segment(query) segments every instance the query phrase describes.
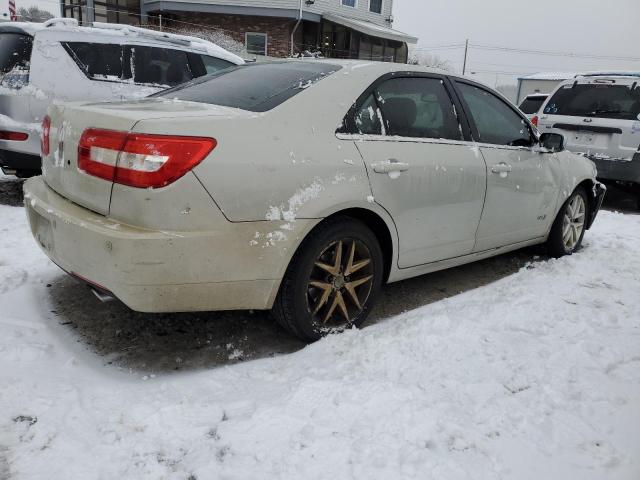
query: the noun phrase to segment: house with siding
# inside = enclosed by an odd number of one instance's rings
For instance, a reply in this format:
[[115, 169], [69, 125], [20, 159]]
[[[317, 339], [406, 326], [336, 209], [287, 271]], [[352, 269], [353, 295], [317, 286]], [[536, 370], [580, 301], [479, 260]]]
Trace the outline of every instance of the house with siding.
[[[106, 4], [99, 0], [61, 0], [63, 16], [74, 16], [81, 21], [109, 21], [134, 24], [136, 18], [158, 24], [161, 16], [163, 27], [169, 30], [187, 26], [219, 29], [229, 36], [245, 45], [249, 54], [283, 57], [308, 51], [320, 51], [325, 56], [331, 58], [349, 58], [406, 63], [408, 54], [408, 44], [417, 43], [417, 38], [393, 29], [393, 0], [106, 0]], [[78, 18], [84, 11], [86, 18]]]

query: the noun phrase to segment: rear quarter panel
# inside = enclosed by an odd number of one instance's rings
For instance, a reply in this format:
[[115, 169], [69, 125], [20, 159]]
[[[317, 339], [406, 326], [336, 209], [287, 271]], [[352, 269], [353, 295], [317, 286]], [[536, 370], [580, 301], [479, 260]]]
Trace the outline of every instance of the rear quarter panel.
[[[364, 163], [353, 141], [337, 139], [335, 132], [352, 103], [366, 87], [366, 82], [332, 82], [329, 77], [269, 112], [252, 114], [242, 118], [162, 119], [139, 122], [135, 130], [159, 133], [174, 132], [178, 134], [210, 136], [217, 139], [218, 145], [209, 157], [193, 170], [228, 220], [235, 222], [274, 220], [292, 221], [296, 218], [322, 218], [338, 210], [356, 206], [371, 207], [371, 191]], [[339, 92], [333, 88], [337, 83], [345, 87]], [[344, 75], [342, 71], [333, 75]]]

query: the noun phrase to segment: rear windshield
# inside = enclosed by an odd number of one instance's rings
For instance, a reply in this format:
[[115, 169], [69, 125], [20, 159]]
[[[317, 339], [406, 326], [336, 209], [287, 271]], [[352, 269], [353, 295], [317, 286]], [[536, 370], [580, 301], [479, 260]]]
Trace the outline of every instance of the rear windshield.
[[265, 112], [278, 106], [310, 86], [340, 69], [340, 66], [323, 63], [289, 62], [279, 63], [261, 63], [231, 68], [215, 74], [206, 76], [187, 84], [153, 95], [163, 97], [168, 97], [177, 99], [232, 107], [255, 112]]
[[568, 85], [561, 88], [554, 94], [544, 109], [544, 114], [575, 116], [583, 116], [631, 120], [637, 120], [640, 113], [640, 88], [634, 82], [633, 86], [605, 84], [586, 84]]
[[32, 46], [32, 37], [23, 34], [13, 33], [0, 33], [0, 84], [4, 86], [18, 88], [28, 83], [28, 79]]
[[527, 97], [521, 104], [519, 108], [523, 113], [528, 114], [532, 114], [537, 113], [547, 97]]

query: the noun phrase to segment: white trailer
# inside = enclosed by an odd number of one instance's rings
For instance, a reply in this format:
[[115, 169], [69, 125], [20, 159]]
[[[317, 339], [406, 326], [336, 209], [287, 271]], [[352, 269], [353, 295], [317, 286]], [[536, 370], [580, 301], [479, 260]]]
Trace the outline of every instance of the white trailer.
[[560, 82], [576, 76], [579, 72], [549, 72], [545, 73], [538, 73], [518, 78], [517, 99], [516, 104], [520, 104], [528, 95], [535, 93], [551, 93]]

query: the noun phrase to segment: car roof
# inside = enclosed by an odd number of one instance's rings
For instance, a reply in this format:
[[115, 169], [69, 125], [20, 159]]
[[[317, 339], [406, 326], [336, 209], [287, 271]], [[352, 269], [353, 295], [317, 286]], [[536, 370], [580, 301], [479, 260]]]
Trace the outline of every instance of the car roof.
[[549, 93], [542, 93], [538, 92], [536, 93], [532, 93], [527, 95], [525, 98], [545, 98], [549, 96]]
[[618, 73], [586, 74], [570, 79], [568, 79], [560, 83], [559, 86], [567, 85], [576, 83], [579, 84], [598, 84], [604, 83], [630, 85], [634, 83], [640, 83], [640, 74], [634, 74], [631, 72], [625, 73], [622, 72]]
[[67, 32], [74, 35], [87, 35], [93, 40], [118, 37], [122, 38], [124, 43], [132, 41], [156, 45], [171, 46], [177, 49], [202, 53], [226, 60], [235, 64], [244, 64], [242, 58], [209, 41], [200, 38], [155, 31], [148, 29], [122, 24], [110, 24], [95, 22], [92, 27], [84, 26], [79, 26], [75, 19], [67, 18], [54, 18], [42, 23], [20, 22], [12, 22], [8, 25], [0, 23], [0, 32], [25, 33], [33, 36], [39, 32]]

